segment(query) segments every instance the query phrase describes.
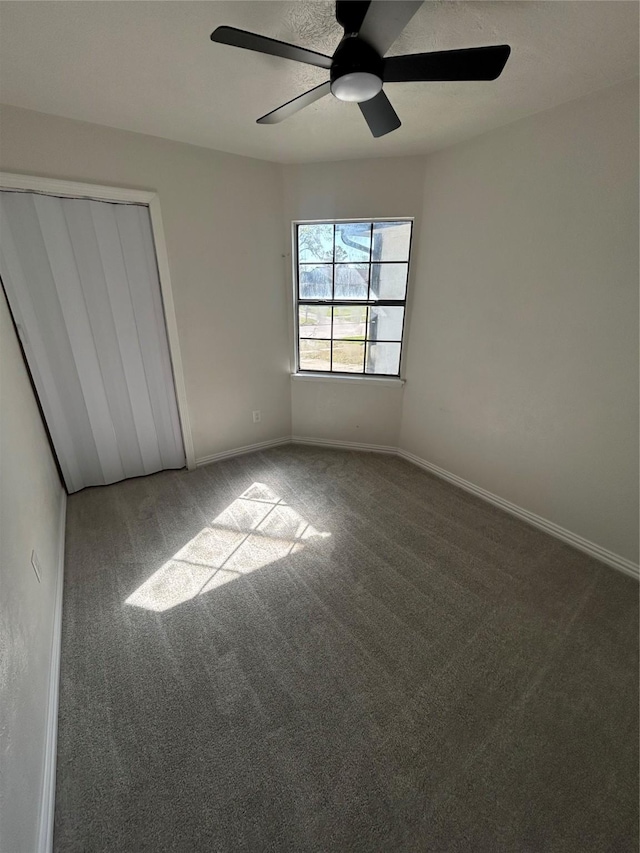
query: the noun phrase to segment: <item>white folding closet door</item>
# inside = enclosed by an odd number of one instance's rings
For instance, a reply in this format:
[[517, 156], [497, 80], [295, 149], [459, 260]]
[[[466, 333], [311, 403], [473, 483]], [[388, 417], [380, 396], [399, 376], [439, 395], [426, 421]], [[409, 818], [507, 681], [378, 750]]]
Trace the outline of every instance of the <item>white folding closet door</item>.
[[168, 468], [183, 468], [185, 460], [149, 213], [145, 205], [113, 203], [0, 190], [0, 272], [68, 491], [72, 493], [88, 485], [102, 485]]

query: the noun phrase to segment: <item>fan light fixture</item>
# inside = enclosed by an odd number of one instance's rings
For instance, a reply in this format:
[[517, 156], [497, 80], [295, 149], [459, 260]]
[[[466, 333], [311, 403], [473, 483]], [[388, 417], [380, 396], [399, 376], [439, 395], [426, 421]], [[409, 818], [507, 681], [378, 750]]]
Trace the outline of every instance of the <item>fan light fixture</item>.
[[376, 96], [382, 89], [382, 80], [374, 74], [362, 71], [348, 73], [334, 80], [331, 84], [331, 91], [334, 96], [343, 101], [350, 102], [362, 102], [370, 100]]

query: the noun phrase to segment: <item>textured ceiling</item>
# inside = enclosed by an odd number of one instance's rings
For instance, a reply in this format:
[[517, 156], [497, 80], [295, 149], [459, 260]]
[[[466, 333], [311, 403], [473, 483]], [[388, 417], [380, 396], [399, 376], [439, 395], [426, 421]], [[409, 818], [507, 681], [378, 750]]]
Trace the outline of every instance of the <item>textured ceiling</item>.
[[503, 43], [512, 44], [512, 55], [501, 78], [496, 82], [387, 84], [385, 89], [404, 124], [398, 131], [374, 141], [356, 105], [343, 103], [329, 95], [278, 126], [257, 126], [255, 119], [327, 78], [327, 71], [210, 42], [209, 35], [220, 24], [232, 25], [332, 54], [341, 35], [331, 2], [101, 2], [53, 2], [0, 2], [0, 98], [4, 103], [269, 160], [291, 162], [415, 154], [443, 147], [638, 74], [638, 2], [567, 2], [516, 2], [425, 2], [388, 53], [395, 54]]

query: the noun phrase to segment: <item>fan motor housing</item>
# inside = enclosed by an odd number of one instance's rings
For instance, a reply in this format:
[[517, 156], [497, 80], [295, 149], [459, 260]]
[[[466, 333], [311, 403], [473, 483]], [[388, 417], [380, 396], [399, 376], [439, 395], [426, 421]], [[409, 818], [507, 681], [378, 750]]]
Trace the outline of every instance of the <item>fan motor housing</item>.
[[330, 71], [330, 80], [332, 85], [338, 79], [348, 74], [363, 72], [374, 75], [382, 80], [383, 74], [384, 61], [370, 45], [355, 35], [346, 34], [340, 43], [333, 56]]

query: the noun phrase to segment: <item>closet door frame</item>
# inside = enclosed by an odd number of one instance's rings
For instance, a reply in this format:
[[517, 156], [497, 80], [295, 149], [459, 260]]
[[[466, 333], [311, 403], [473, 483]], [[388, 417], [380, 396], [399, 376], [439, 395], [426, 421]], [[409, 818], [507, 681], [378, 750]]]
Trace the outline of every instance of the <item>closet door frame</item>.
[[79, 198], [102, 201], [136, 203], [148, 206], [155, 249], [167, 335], [181, 429], [188, 470], [196, 469], [196, 461], [189, 416], [183, 368], [169, 267], [158, 193], [151, 191], [122, 188], [61, 180], [28, 175], [0, 172], [0, 189], [28, 191], [61, 197]]

